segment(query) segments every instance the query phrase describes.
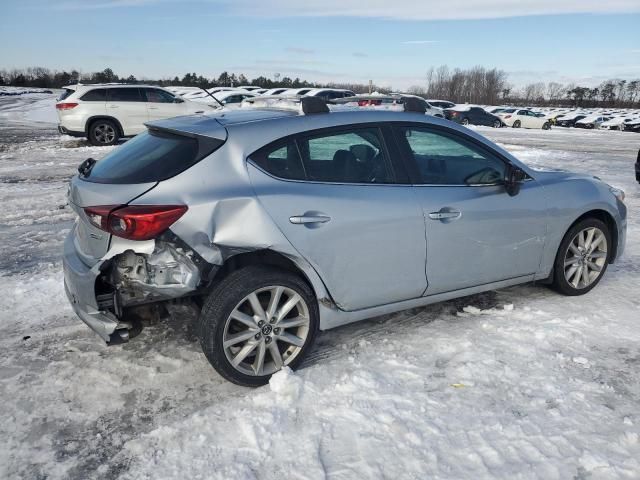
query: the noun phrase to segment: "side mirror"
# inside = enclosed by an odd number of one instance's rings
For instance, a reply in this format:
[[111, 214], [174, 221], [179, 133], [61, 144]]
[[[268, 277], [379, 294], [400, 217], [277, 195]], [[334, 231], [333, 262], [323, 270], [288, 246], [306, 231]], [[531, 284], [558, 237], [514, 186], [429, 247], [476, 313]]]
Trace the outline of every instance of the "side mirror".
[[518, 194], [522, 183], [527, 177], [527, 175], [525, 171], [518, 167], [510, 164], [507, 167], [505, 178], [505, 188], [507, 192], [510, 196], [514, 196]]
[[183, 99], [179, 97], [175, 97], [174, 99], [174, 103], [184, 103], [184, 99]]

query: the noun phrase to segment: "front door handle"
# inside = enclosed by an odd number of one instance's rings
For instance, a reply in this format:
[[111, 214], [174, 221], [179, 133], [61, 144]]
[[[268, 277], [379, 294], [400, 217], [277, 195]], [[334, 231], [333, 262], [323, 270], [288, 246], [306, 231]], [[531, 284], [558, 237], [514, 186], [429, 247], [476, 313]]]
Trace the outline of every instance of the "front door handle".
[[291, 216], [289, 220], [291, 224], [316, 224], [325, 223], [331, 220], [330, 216], [320, 215], [315, 215], [305, 214], [303, 215], [295, 216]]
[[441, 209], [440, 211], [436, 212], [429, 213], [429, 218], [435, 220], [453, 220], [461, 217], [461, 212], [454, 210], [449, 210]]

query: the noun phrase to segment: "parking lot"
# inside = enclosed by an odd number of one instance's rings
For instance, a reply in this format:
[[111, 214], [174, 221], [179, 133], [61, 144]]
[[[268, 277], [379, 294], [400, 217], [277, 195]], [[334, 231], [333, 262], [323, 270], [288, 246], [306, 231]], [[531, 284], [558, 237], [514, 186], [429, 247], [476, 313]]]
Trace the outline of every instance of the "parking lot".
[[477, 478], [489, 475], [523, 478], [636, 478], [640, 469], [640, 298], [640, 188], [632, 170], [640, 144], [640, 136], [626, 132], [553, 128], [549, 131], [503, 128], [473, 127], [533, 167], [566, 169], [592, 174], [625, 191], [630, 212], [626, 253], [619, 263], [611, 266], [599, 287], [583, 297], [562, 297], [542, 286], [529, 285], [478, 295], [367, 321], [321, 334], [316, 347], [300, 371], [277, 373], [269, 386], [250, 391], [221, 380], [204, 358], [191, 328], [192, 312], [173, 308], [170, 317], [146, 328], [134, 342], [109, 348], [73, 314], [62, 289], [61, 245], [75, 218], [65, 199], [68, 180], [86, 157], [99, 158], [113, 147], [92, 147], [84, 140], [60, 136], [52, 123], [41, 122], [42, 97], [0, 98], [0, 243], [1, 298], [0, 303], [0, 438], [0, 478], [254, 478], [259, 467], [271, 477], [316, 478]]

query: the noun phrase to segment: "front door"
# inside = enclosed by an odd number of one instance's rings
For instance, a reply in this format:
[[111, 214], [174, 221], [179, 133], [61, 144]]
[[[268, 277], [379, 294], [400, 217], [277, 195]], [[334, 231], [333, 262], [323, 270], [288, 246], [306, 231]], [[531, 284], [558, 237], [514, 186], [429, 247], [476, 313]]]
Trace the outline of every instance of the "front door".
[[186, 114], [185, 102], [176, 102], [176, 97], [165, 91], [155, 88], [144, 88], [144, 92], [146, 97], [148, 115], [150, 121], [175, 117]]
[[259, 199], [293, 247], [312, 265], [324, 282], [333, 299], [341, 309], [351, 311], [420, 297], [426, 289], [425, 263], [426, 243], [423, 216], [411, 186], [395, 184], [395, 175], [379, 129], [375, 127], [351, 128], [347, 130], [333, 129], [318, 134], [292, 137], [267, 147], [251, 156], [249, 174]]
[[519, 194], [512, 197], [507, 194], [503, 184], [506, 162], [496, 154], [464, 138], [455, 132], [421, 127], [397, 127], [397, 137], [407, 156], [416, 177], [415, 191], [424, 213], [427, 239], [427, 277], [429, 284], [426, 294], [430, 295], [534, 274], [538, 272], [545, 238], [547, 205], [541, 188], [533, 178], [525, 181]]

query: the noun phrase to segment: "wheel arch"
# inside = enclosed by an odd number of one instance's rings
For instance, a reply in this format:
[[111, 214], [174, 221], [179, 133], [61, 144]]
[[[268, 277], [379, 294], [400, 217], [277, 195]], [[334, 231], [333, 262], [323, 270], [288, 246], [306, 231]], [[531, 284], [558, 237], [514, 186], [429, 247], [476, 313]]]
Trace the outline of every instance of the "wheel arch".
[[283, 253], [270, 249], [261, 249], [256, 251], [238, 253], [227, 258], [212, 280], [211, 285], [212, 286], [222, 281], [231, 273], [244, 267], [255, 265], [262, 265], [280, 269], [295, 275], [302, 279], [311, 289], [315, 296], [317, 301], [323, 303], [327, 301], [334, 303], [320, 278], [311, 267], [306, 268]]
[[122, 126], [120, 122], [114, 117], [106, 115], [96, 115], [88, 118], [85, 124], [85, 133], [88, 138], [91, 125], [96, 121], [99, 120], [107, 120], [111, 121], [115, 123], [121, 137], [124, 136], [124, 131]]

